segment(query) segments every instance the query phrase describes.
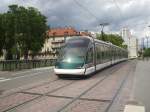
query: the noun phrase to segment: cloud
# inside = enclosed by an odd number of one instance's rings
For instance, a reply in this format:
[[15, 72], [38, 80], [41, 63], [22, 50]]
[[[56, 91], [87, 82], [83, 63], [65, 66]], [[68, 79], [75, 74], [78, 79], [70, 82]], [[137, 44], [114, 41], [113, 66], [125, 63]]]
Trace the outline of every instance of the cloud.
[[17, 4], [25, 6], [30, 6], [38, 8], [45, 16], [47, 16], [48, 23], [51, 27], [68, 26], [72, 26], [80, 30], [90, 29], [91, 30], [100, 30], [99, 24], [105, 22], [109, 22], [109, 26], [105, 29], [114, 32], [119, 32], [122, 27], [127, 27], [132, 30], [133, 34], [140, 38], [144, 36], [145, 34], [145, 30], [143, 29], [147, 29], [146, 32], [150, 29], [145, 28], [150, 24], [149, 22], [150, 18], [150, 6], [149, 8], [150, 1], [148, 0], [139, 0], [141, 1], [135, 0], [115, 0], [117, 2], [114, 2], [114, 0], [7, 0], [2, 0], [0, 6], [0, 12], [4, 12], [8, 10], [8, 5], [13, 4]]

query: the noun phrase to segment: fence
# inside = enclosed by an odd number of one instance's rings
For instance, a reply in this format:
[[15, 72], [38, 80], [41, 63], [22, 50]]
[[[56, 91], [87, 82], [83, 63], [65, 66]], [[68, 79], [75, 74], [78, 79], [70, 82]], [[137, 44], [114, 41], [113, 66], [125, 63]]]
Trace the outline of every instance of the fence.
[[38, 60], [12, 60], [0, 61], [0, 70], [3, 71], [11, 71], [15, 70], [28, 69], [35, 68], [44, 67], [53, 66], [55, 64], [56, 60], [57, 59], [42, 59]]

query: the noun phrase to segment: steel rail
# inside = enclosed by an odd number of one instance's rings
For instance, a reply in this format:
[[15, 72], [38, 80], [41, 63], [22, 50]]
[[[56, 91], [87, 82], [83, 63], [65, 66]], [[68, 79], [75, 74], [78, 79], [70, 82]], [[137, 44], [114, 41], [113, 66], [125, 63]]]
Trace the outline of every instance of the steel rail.
[[[70, 105], [74, 102], [78, 100], [78, 98], [79, 100], [81, 96], [82, 96], [92, 89], [96, 86], [101, 83], [110, 76], [112, 75], [110, 74], [112, 74], [120, 69], [124, 64], [120, 64], [122, 65], [119, 65], [119, 68], [115, 67], [117, 68], [113, 69], [108, 73], [104, 74], [104, 78], [100, 79], [98, 82], [94, 83], [91, 87], [87, 89], [79, 95], [76, 97], [75, 97], [69, 102], [57, 111], [58, 112], [63, 112], [63, 110], [64, 110]], [[113, 67], [112, 66], [112, 68], [113, 68]]]

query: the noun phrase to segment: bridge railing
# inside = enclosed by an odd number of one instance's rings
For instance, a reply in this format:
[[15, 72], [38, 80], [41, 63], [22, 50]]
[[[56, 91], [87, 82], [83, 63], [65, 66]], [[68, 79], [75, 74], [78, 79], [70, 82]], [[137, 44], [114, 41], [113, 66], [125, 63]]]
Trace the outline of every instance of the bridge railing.
[[43, 67], [53, 66], [55, 64], [56, 60], [57, 59], [40, 59], [38, 60], [10, 60], [0, 61], [0, 71], [11, 71], [15, 70], [28, 69], [36, 68]]

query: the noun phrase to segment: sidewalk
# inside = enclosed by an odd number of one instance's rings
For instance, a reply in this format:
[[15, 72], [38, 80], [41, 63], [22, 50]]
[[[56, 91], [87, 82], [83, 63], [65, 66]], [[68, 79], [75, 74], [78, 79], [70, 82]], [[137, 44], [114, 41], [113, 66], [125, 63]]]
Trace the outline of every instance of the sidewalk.
[[150, 60], [146, 60], [147, 59], [143, 60], [138, 60], [137, 67], [136, 65], [135, 75], [133, 89], [133, 97], [135, 101], [138, 101], [138, 103], [145, 106], [146, 110], [146, 112], [150, 112]]

